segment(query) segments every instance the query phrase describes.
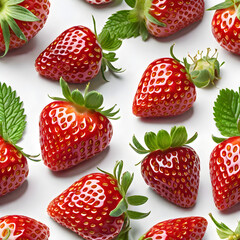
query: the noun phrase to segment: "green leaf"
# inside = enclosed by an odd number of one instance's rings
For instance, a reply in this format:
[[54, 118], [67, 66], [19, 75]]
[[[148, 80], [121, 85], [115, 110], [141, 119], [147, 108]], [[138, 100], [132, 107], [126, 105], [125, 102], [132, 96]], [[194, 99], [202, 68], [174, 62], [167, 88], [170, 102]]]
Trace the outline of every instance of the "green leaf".
[[226, 140], [228, 138], [221, 138], [213, 136], [212, 137], [213, 141], [217, 143], [218, 144]]
[[19, 27], [13, 18], [8, 18], [6, 19], [8, 24], [17, 37], [22, 40], [27, 41], [27, 40], [24, 34]]
[[146, 41], [148, 39], [149, 35], [149, 33], [147, 29], [144, 21], [143, 20], [140, 24], [140, 34], [141, 36], [143, 41]]
[[159, 149], [163, 151], [167, 149], [171, 146], [172, 142], [171, 136], [169, 134], [166, 130], [160, 130], [157, 135], [157, 144]]
[[186, 129], [184, 126], [180, 126], [175, 129], [175, 130], [172, 134], [172, 142], [171, 147], [179, 147], [183, 145], [187, 142], [187, 137], [188, 137]]
[[233, 1], [231, 0], [227, 0], [223, 2], [212, 7], [206, 10], [212, 10], [225, 9], [229, 7], [233, 6]]
[[130, 219], [142, 219], [146, 217], [150, 214], [150, 212], [146, 213], [139, 212], [133, 211], [128, 210], [127, 213]]
[[121, 47], [122, 43], [122, 41], [114, 35], [112, 33], [112, 36], [108, 30], [104, 30], [99, 34], [98, 39], [98, 40], [103, 50], [110, 51], [115, 51]]
[[71, 94], [71, 92], [68, 85], [66, 81], [61, 77], [60, 80], [60, 84], [62, 89], [62, 93], [65, 98], [71, 102], [73, 101]]
[[140, 143], [135, 136], [136, 135], [133, 135], [132, 140], [133, 143], [136, 148], [140, 150], [147, 151], [149, 151], [145, 149]]
[[219, 94], [214, 104], [214, 119], [217, 127], [223, 136], [228, 137], [236, 136], [240, 136], [240, 134], [238, 130], [238, 123], [240, 112], [240, 102], [239, 93], [232, 90], [226, 89], [222, 89]]
[[157, 136], [154, 132], [146, 132], [144, 138], [144, 139], [146, 146], [150, 149], [148, 150], [154, 151], [158, 149]]
[[131, 205], [136, 206], [141, 205], [147, 202], [148, 198], [144, 196], [138, 195], [132, 195], [134, 196], [130, 196], [127, 198], [127, 202]]
[[123, 189], [123, 191], [124, 196], [127, 192], [133, 180], [134, 174], [130, 174], [130, 172], [125, 172], [122, 176], [121, 185], [122, 191]]
[[26, 120], [25, 122], [26, 115], [24, 114], [24, 110], [22, 106], [23, 103], [21, 102], [19, 97], [16, 97], [16, 91], [12, 91], [11, 87], [7, 87], [5, 83], [1, 84], [0, 82], [0, 113], [1, 131], [3, 135], [2, 137], [7, 141], [9, 141], [15, 144], [22, 138], [22, 135], [26, 125]]
[[7, 53], [9, 49], [10, 41], [10, 32], [9, 27], [7, 21], [3, 19], [3, 20], [0, 21], [0, 23], [2, 30], [4, 40], [5, 44], [5, 51], [3, 55], [0, 57], [4, 57]]
[[135, 4], [136, 4], [136, 0], [125, 0], [126, 3], [132, 8], [134, 8]]
[[79, 90], [75, 89], [77, 90], [75, 90], [71, 93], [73, 101], [77, 104], [81, 106], [85, 105], [84, 104], [84, 98], [82, 94]]
[[206, 69], [202, 69], [204, 70], [197, 70], [190, 72], [191, 79], [196, 87], [200, 88], [204, 88], [204, 87], [208, 86], [211, 80], [211, 77], [209, 71]]
[[240, 234], [240, 221], [238, 221], [238, 224], [235, 230], [235, 232], [236, 234]]
[[104, 26], [102, 31], [108, 30], [113, 36], [115, 36], [120, 39], [126, 39], [139, 36], [139, 23], [137, 22], [133, 22], [129, 21], [129, 13], [132, 11], [130, 10], [123, 10], [117, 12], [108, 18], [108, 20]]
[[198, 137], [198, 133], [196, 132], [191, 138], [187, 140], [186, 144], [189, 144], [193, 142], [193, 140], [194, 142], [197, 137]]
[[91, 109], [96, 109], [100, 107], [101, 106], [103, 102], [103, 98], [102, 94], [98, 93], [100, 92], [94, 91], [90, 91], [92, 92], [87, 93], [85, 97], [85, 107]]
[[118, 217], [120, 216], [127, 211], [128, 207], [128, 205], [125, 199], [123, 198], [118, 204], [116, 208], [110, 212], [110, 216], [114, 217]]
[[8, 10], [8, 15], [15, 19], [22, 21], [32, 22], [39, 21], [40, 21], [32, 12], [25, 8], [19, 5], [12, 5], [7, 8]]
[[146, 14], [145, 12], [145, 17], [151, 22], [161, 27], [166, 27], [166, 24], [164, 23], [159, 21], [155, 18], [148, 12]]

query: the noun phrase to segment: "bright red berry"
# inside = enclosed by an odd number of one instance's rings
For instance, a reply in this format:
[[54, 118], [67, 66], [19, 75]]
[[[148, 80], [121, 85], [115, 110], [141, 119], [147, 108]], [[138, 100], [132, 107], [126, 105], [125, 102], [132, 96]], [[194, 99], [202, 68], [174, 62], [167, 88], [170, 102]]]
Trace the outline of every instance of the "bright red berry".
[[76, 83], [81, 83], [88, 82], [98, 74], [100, 70], [105, 80], [104, 72], [107, 67], [113, 72], [120, 72], [121, 70], [114, 67], [111, 63], [117, 60], [115, 52], [105, 53], [102, 50], [114, 51], [120, 47], [122, 42], [116, 38], [110, 38], [110, 32], [104, 31], [98, 36], [94, 33], [88, 28], [84, 26], [75, 26], [66, 30], [61, 34], [36, 58], [35, 66], [38, 73], [47, 78], [58, 81], [62, 76], [67, 82]]
[[178, 218], [164, 221], [157, 224], [152, 227], [147, 233], [142, 236], [139, 240], [155, 240], [159, 239], [164, 240], [201, 240], [203, 237], [207, 228], [208, 223], [206, 219], [202, 217], [198, 217], [194, 216], [192, 217]]
[[21, 240], [25, 239], [34, 240], [48, 240], [50, 235], [50, 232], [48, 227], [44, 224], [36, 220], [29, 217], [18, 215], [8, 215], [10, 216], [5, 216], [0, 218], [0, 239], [5, 240]]
[[65, 227], [70, 229], [82, 237], [87, 240], [109, 240], [113, 239], [117, 236], [121, 239], [128, 239], [128, 232], [130, 229], [130, 218], [138, 219], [146, 217], [149, 213], [141, 213], [128, 210], [128, 204], [133, 205], [138, 205], [146, 202], [147, 198], [143, 196], [134, 196], [126, 197], [127, 191], [133, 179], [133, 175], [126, 171], [121, 177], [123, 162], [121, 161], [116, 164], [114, 171], [114, 175], [106, 172], [89, 174], [81, 178], [62, 193], [51, 202], [48, 207], [48, 214], [57, 222]]
[[212, 32], [217, 41], [222, 47], [226, 49], [226, 50], [239, 55], [240, 53], [240, 43], [239, 38], [240, 30], [239, 7], [239, 2], [238, 4], [236, 0], [232, 1], [228, 1], [228, 2], [227, 6], [226, 3], [221, 3], [209, 9], [210, 10], [216, 10], [213, 17], [212, 22]]
[[47, 19], [49, 13], [50, 3], [48, 0], [30, 0], [10, 1], [0, 0], [0, 11], [1, 15], [0, 20], [0, 52], [5, 52], [4, 55], [8, 52], [9, 49], [18, 48], [23, 45], [37, 34], [43, 27]]
[[210, 82], [213, 83], [215, 79], [218, 79], [220, 74], [220, 68], [218, 60], [214, 56], [210, 57], [209, 54], [210, 49], [209, 48], [205, 57], [200, 54], [200, 59], [194, 58], [192, 64], [187, 63], [186, 59], [182, 62], [175, 57], [172, 52], [173, 45], [171, 51], [172, 58], [161, 58], [154, 61], [147, 67], [139, 83], [133, 102], [132, 110], [134, 115], [141, 117], [166, 117], [179, 115], [185, 112], [191, 108], [196, 99], [196, 90], [195, 85], [198, 87], [206, 87]]
[[71, 93], [66, 83], [62, 78], [61, 83], [63, 94], [66, 99], [59, 101], [59, 98], [53, 98], [55, 101], [49, 104], [42, 110], [39, 123], [40, 131], [40, 142], [43, 161], [51, 170], [56, 171], [64, 170], [68, 168], [72, 167], [81, 162], [92, 157], [103, 150], [109, 145], [113, 132], [112, 125], [108, 118], [112, 119], [119, 111], [113, 112], [114, 107], [108, 110], [104, 110], [101, 106], [103, 102], [103, 96], [99, 93], [95, 91], [87, 92], [88, 87], [87, 86], [84, 97], [77, 89]]
[[141, 162], [141, 174], [148, 186], [149, 186], [161, 196], [173, 203], [181, 207], [188, 208], [193, 206], [196, 202], [198, 193], [200, 172], [200, 161], [196, 152], [191, 147], [184, 145], [193, 141], [197, 137], [196, 133], [191, 139], [187, 140], [187, 133], [185, 127], [173, 127], [170, 135], [166, 130], [161, 130], [156, 134], [152, 132], [147, 132], [144, 137], [145, 143], [148, 149], [145, 149], [134, 136], [132, 148], [139, 154], [147, 154]]

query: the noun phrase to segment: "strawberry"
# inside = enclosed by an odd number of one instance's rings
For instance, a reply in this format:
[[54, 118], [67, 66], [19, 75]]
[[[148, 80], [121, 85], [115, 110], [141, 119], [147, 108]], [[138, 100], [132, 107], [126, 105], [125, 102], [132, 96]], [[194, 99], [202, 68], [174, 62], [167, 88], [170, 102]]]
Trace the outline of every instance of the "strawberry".
[[109, 119], [118, 119], [113, 117], [120, 111], [113, 112], [115, 105], [111, 108], [107, 110], [103, 110], [101, 106], [103, 102], [103, 96], [99, 93], [95, 91], [88, 92], [88, 85], [87, 85], [84, 96], [77, 90], [75, 90], [71, 93], [66, 82], [61, 77], [60, 82], [65, 99], [59, 98], [51, 98], [57, 101], [55, 101], [50, 103], [42, 110], [39, 123], [40, 131], [40, 142], [43, 161], [51, 170], [56, 171], [64, 170], [73, 166], [91, 157], [104, 150], [109, 144], [113, 134], [112, 125]]
[[122, 174], [123, 162], [121, 161], [116, 163], [114, 170], [114, 175], [101, 170], [103, 172], [89, 174], [81, 178], [53, 200], [51, 202], [48, 207], [48, 213], [51, 218], [60, 224], [72, 230], [82, 237], [87, 240], [104, 240], [119, 239], [128, 239], [128, 233], [130, 229], [130, 219], [140, 219], [146, 217], [150, 213], [142, 213], [128, 210], [128, 205], [139, 205], [143, 204], [147, 201], [146, 197], [137, 195], [133, 196], [126, 196], [127, 191], [133, 180], [133, 174], [126, 172]]
[[240, 31], [239, 32], [240, 24], [240, 14], [239, 1], [237, 0], [229, 0], [231, 1], [226, 0], [225, 2], [218, 4], [215, 6], [207, 10], [216, 10], [213, 17], [212, 22], [212, 32], [215, 38], [220, 45], [228, 51], [239, 55], [240, 53], [240, 43], [239, 39]]
[[21, 138], [26, 124], [24, 110], [20, 101], [19, 97], [16, 97], [16, 91], [12, 91], [11, 87], [7, 87], [5, 83], [1, 84], [0, 82], [0, 93], [1, 91], [0, 100], [0, 164], [0, 196], [4, 195], [18, 188], [26, 179], [28, 175], [29, 170], [27, 161], [26, 157], [37, 162], [39, 160], [33, 159], [38, 156], [31, 156], [24, 153], [20, 147], [16, 145]]
[[229, 239], [235, 240], [239, 240], [240, 238], [240, 222], [238, 222], [238, 225], [235, 231], [232, 230], [227, 226], [223, 223], [221, 223], [217, 222], [215, 218], [213, 217], [211, 213], [209, 215], [212, 220], [217, 227], [217, 232], [220, 238], [222, 239], [226, 239], [231, 240]]
[[133, 145], [129, 144], [138, 154], [147, 154], [141, 162], [141, 173], [147, 185], [148, 185], [161, 196], [171, 202], [181, 207], [187, 208], [192, 207], [195, 203], [198, 195], [200, 164], [199, 158], [196, 152], [190, 147], [184, 144], [190, 143], [196, 139], [197, 133], [191, 138], [187, 140], [188, 137], [187, 132], [185, 127], [182, 126], [178, 127], [172, 127], [170, 135], [166, 130], [161, 130], [156, 134], [152, 132], [147, 132], [144, 137], [145, 143], [148, 149], [145, 149], [133, 135]]
[[210, 82], [214, 84], [214, 80], [218, 79], [220, 75], [220, 65], [217, 59], [214, 55], [211, 58], [209, 55], [210, 49], [207, 50], [207, 55], [203, 57], [201, 52], [199, 60], [196, 55], [193, 59], [193, 63], [189, 64], [185, 57], [183, 61], [181, 61], [174, 56], [173, 51], [173, 45], [170, 50], [172, 58], [161, 58], [154, 61], [149, 65], [143, 74], [137, 89], [133, 102], [132, 110], [134, 115], [141, 117], [168, 117], [182, 114], [191, 108], [196, 99], [196, 91], [195, 86], [200, 87], [206, 87]]
[[166, 240], [201, 240], [203, 237], [205, 233], [208, 223], [206, 219], [202, 217], [198, 217], [194, 216], [192, 217], [188, 217], [172, 219], [161, 222], [153, 226], [147, 233], [142, 236], [139, 240], [155, 240], [159, 239]]
[[213, 196], [215, 204], [218, 209], [222, 211], [227, 209], [239, 203], [240, 201], [240, 180], [239, 178], [240, 170], [239, 166], [240, 162], [240, 126], [238, 121], [240, 116], [239, 110], [238, 110], [240, 106], [239, 101], [240, 94], [232, 90], [226, 89], [222, 89], [215, 102], [214, 107], [214, 113], [216, 125], [223, 136], [228, 138], [221, 138], [213, 137], [213, 140], [218, 144], [213, 150], [211, 154], [210, 159], [209, 165]]
[[101, 5], [105, 4], [110, 3], [113, 1], [111, 0], [86, 0], [86, 2], [90, 3], [88, 4], [97, 5]]
[[44, 224], [36, 220], [26, 216], [18, 215], [9, 215], [0, 218], [0, 239], [5, 240], [21, 240], [25, 239], [34, 240], [48, 240], [50, 235], [49, 228]]
[[114, 67], [111, 63], [117, 60], [115, 52], [104, 53], [103, 50], [114, 51], [120, 47], [122, 42], [116, 38], [111, 38], [109, 31], [104, 31], [97, 37], [96, 30], [95, 21], [93, 18], [95, 33], [94, 33], [88, 28], [84, 26], [75, 26], [68, 29], [61, 34], [38, 56], [35, 62], [36, 71], [44, 77], [58, 81], [62, 77], [68, 82], [77, 83], [81, 83], [89, 81], [97, 75], [100, 70], [104, 79], [106, 80], [104, 73], [107, 67], [113, 72], [121, 72], [121, 70]]
[[43, 27], [47, 19], [49, 13], [50, 3], [48, 0], [19, 0], [15, 1], [5, 0], [0, 0], [0, 11], [1, 15], [0, 20], [0, 52], [4, 52], [3, 56], [6, 55], [9, 49], [19, 48], [36, 35]]
[[120, 38], [125, 39], [141, 35], [142, 39], [145, 40], [148, 38], [149, 33], [156, 37], [165, 37], [169, 36], [194, 23], [202, 19], [204, 12], [204, 0], [197, 0], [199, 1], [191, 0], [174, 1], [166, 0], [132, 0], [125, 0], [128, 5], [133, 9], [129, 10], [122, 10], [115, 13], [109, 17], [103, 29], [103, 30], [107, 30], [114, 34]]

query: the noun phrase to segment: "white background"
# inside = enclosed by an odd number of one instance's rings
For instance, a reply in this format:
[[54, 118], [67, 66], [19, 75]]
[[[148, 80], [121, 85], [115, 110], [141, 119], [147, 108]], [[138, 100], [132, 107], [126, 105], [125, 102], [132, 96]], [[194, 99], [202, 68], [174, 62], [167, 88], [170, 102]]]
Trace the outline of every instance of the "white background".
[[[157, 39], [150, 37], [148, 41], [144, 42], [140, 38], [125, 40], [122, 46], [116, 53], [120, 60], [115, 65], [127, 70], [117, 78], [106, 74], [110, 82], [106, 83], [99, 76], [91, 81], [90, 89], [95, 89], [101, 92], [105, 97], [104, 106], [109, 107], [117, 103], [120, 108], [121, 119], [117, 121], [112, 121], [114, 133], [110, 146], [97, 156], [65, 172], [55, 173], [51, 172], [42, 162], [36, 163], [29, 161], [30, 171], [27, 181], [18, 189], [0, 198], [0, 215], [15, 214], [23, 214], [41, 221], [50, 227], [51, 235], [50, 240], [79, 239], [78, 235], [62, 227], [49, 218], [46, 212], [48, 203], [74, 182], [86, 174], [97, 171], [97, 166], [110, 172], [114, 165], [116, 160], [124, 160], [125, 170], [134, 171], [135, 177], [129, 193], [149, 196], [149, 201], [143, 206], [135, 209], [139, 211], [152, 211], [148, 218], [138, 221], [132, 221], [131, 239], [136, 240], [152, 226], [158, 222], [172, 218], [197, 215], [205, 217], [209, 223], [204, 239], [219, 239], [213, 224], [208, 216], [209, 211], [219, 220], [223, 221], [235, 229], [239, 215], [240, 204], [222, 213], [216, 209], [213, 200], [209, 172], [209, 157], [211, 152], [216, 145], [211, 138], [212, 134], [220, 136], [213, 120], [213, 104], [220, 89], [228, 87], [238, 92], [240, 70], [239, 65], [239, 57], [227, 52], [218, 45], [211, 32], [211, 20], [214, 12], [205, 12], [203, 20], [166, 39]], [[24, 104], [28, 123], [22, 140], [19, 145], [24, 147], [24, 151], [30, 154], [40, 153], [38, 121], [41, 110], [51, 101], [47, 96], [61, 96], [61, 90], [58, 82], [47, 80], [39, 76], [34, 67], [35, 59], [58, 35], [68, 28], [77, 25], [83, 25], [93, 29], [91, 14], [96, 18], [98, 32], [100, 32], [107, 18], [115, 11], [130, 8], [123, 2], [117, 2], [101, 7], [95, 7], [81, 0], [51, 0], [50, 14], [45, 26], [34, 39], [20, 49], [12, 51], [4, 58], [0, 60], [0, 81], [12, 86], [17, 92]], [[215, 86], [204, 89], [197, 89], [197, 98], [193, 108], [181, 116], [165, 119], [140, 119], [134, 116], [131, 111], [133, 98], [139, 81], [146, 67], [154, 60], [161, 57], [169, 57], [169, 47], [176, 42], [175, 55], [181, 59], [189, 53], [194, 56], [198, 49], [205, 51], [207, 47], [219, 49], [219, 62], [226, 61], [221, 70], [221, 79]], [[169, 130], [173, 125], [186, 125], [190, 137], [197, 131], [200, 135], [191, 146], [197, 151], [201, 161], [200, 186], [196, 206], [190, 209], [183, 209], [168, 202], [159, 196], [148, 187], [143, 180], [140, 173], [140, 166], [134, 166], [144, 157], [134, 152], [128, 145], [134, 133], [143, 144], [143, 136], [146, 131], [152, 131], [156, 132], [161, 129]], [[206, 1], [206, 9], [220, 2], [216, 0]], [[86, 85], [76, 85], [72, 84], [70, 88], [83, 90]]]

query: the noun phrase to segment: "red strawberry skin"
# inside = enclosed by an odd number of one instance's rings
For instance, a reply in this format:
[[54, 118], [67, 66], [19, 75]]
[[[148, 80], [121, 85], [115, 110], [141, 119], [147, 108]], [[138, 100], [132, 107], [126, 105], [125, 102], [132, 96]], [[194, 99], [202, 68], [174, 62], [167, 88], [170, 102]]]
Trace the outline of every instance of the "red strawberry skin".
[[225, 210], [231, 207], [240, 202], [240, 180], [239, 176], [240, 170], [240, 137], [231, 137], [216, 146], [212, 152], [210, 158], [210, 164], [209, 162], [211, 180], [212, 186], [213, 196], [216, 207], [220, 210]]
[[189, 25], [202, 19], [204, 12], [204, 0], [184, 0], [180, 1], [158, 0], [153, 0], [149, 12], [154, 18], [163, 23], [166, 24], [166, 27], [162, 27], [155, 24], [146, 19], [146, 26], [149, 33], [156, 37], [166, 37], [173, 34]]
[[115, 217], [108, 216], [111, 211], [116, 208], [122, 197], [117, 188], [117, 181], [107, 174], [101, 173], [93, 173], [83, 177], [67, 189], [50, 203], [47, 210], [50, 217], [60, 224], [72, 230], [82, 237], [87, 240], [110, 240], [117, 236], [123, 227], [124, 221], [123, 216]]
[[106, 4], [112, 2], [112, 0], [86, 0], [86, 2], [87, 2], [94, 5], [101, 5]]
[[208, 223], [206, 219], [202, 217], [197, 217], [193, 216], [195, 217], [189, 217], [173, 219], [164, 221], [157, 224], [152, 227], [146, 234], [142, 240], [147, 239], [158, 240], [156, 239], [167, 240], [201, 240], [203, 237], [205, 233]]
[[68, 168], [72, 167], [81, 162], [92, 157], [93, 156], [102, 151], [108, 146], [113, 134], [112, 126], [109, 120], [101, 114], [97, 112], [89, 110], [84, 107], [75, 106], [69, 102], [59, 101], [55, 101], [46, 106], [41, 113], [39, 125], [40, 129], [40, 141], [42, 156], [45, 165], [47, 165], [51, 170], [56, 171], [64, 170]]
[[141, 167], [141, 172], [144, 179], [147, 184], [148, 185], [161, 196], [173, 203], [181, 207], [188, 208], [193, 206], [196, 202], [198, 192], [200, 172], [200, 161], [198, 156], [192, 148], [188, 146], [182, 146], [184, 147], [171, 148], [165, 151], [157, 150], [149, 154], [143, 159]]
[[29, 170], [28, 168], [28, 164], [26, 159], [14, 146], [9, 143], [5, 141], [0, 136], [0, 180], [1, 178], [0, 185], [0, 196], [4, 195], [14, 190], [20, 186], [26, 179], [28, 175]]
[[191, 81], [189, 76], [186, 72], [185, 67], [175, 60], [171, 58], [162, 58], [154, 61], [148, 66], [143, 75], [138, 86], [137, 91], [134, 98], [132, 110], [133, 110], [133, 114], [139, 117], [166, 117], [178, 115], [183, 113], [190, 109], [196, 99], [196, 90], [194, 85]]
[[[35, 36], [43, 27], [46, 21], [49, 14], [50, 2], [47, 0], [26, 0], [19, 4], [20, 5], [24, 7], [33, 13], [36, 17], [40, 19], [40, 21], [32, 22], [24, 22], [17, 20], [16, 21], [16, 22], [28, 40], [29, 40]], [[10, 40], [10, 44], [9, 48], [11, 49], [18, 48], [22, 46], [26, 43], [25, 41], [20, 39], [10, 30], [11, 35]], [[6, 51], [5, 50], [5, 45], [1, 27], [0, 25], [0, 52]]]
[[76, 26], [66, 30], [61, 34], [40, 54], [36, 60], [35, 65], [37, 71], [41, 75], [47, 78], [54, 80], [58, 80], [62, 77], [68, 82], [77, 83], [81, 83], [89, 81], [97, 75], [101, 67], [102, 55], [102, 50], [97, 40], [95, 34], [91, 30], [86, 27], [82, 26]]
[[44, 224], [34, 219], [25, 216], [17, 215], [8, 215], [10, 216], [5, 216], [0, 218], [0, 239], [2, 239], [7, 236], [8, 232], [8, 228], [10, 231], [10, 236], [6, 239], [13, 240], [23, 240], [27, 239], [32, 240], [48, 240], [50, 233], [49, 228]]
[[213, 17], [212, 22], [212, 32], [214, 36], [220, 45], [228, 51], [239, 55], [240, 53], [240, 44], [239, 37], [240, 21], [237, 17], [237, 14], [234, 8], [234, 7], [224, 9], [216, 10]]

